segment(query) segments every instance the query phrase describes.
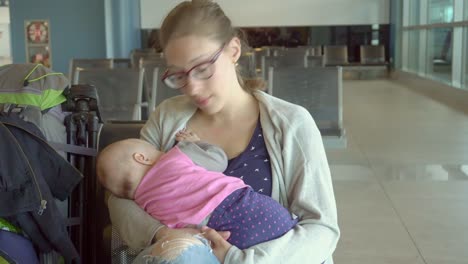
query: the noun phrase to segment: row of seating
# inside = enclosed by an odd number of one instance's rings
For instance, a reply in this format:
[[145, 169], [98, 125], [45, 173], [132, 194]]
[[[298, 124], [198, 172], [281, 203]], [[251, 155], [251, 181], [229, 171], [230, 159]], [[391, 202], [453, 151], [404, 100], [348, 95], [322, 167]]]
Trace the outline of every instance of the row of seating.
[[[257, 73], [262, 72], [262, 57], [277, 57], [282, 58], [282, 64], [294, 65], [315, 66], [335, 66], [339, 65], [344, 66], [350, 65], [348, 58], [348, 53], [347, 46], [343, 45], [334, 46], [327, 45], [323, 46], [302, 46], [294, 48], [278, 47], [271, 46], [253, 49], [251, 52], [244, 53], [239, 62], [242, 65], [244, 76], [251, 77], [257, 76]], [[156, 62], [160, 65], [164, 65], [163, 53], [159, 53], [154, 49], [135, 49], [130, 54], [130, 59], [73, 59], [70, 66], [70, 80], [74, 80], [74, 71], [77, 67], [86, 68], [141, 68], [142, 61], [151, 61], [152, 65]], [[376, 46], [366, 45], [360, 45], [360, 55], [361, 59], [359, 64], [351, 64], [356, 66], [361, 65], [382, 65], [386, 64], [385, 55], [385, 47], [381, 45]], [[265, 73], [261, 76], [265, 77]]]
[[[303, 106], [310, 111], [316, 120], [320, 130], [328, 135], [340, 136], [343, 134], [341, 112], [341, 91], [342, 69], [335, 67], [326, 67], [324, 56], [316, 56], [308, 55], [311, 47], [302, 47], [294, 49], [275, 49], [269, 54], [277, 56], [264, 56], [260, 57], [261, 65], [261, 70], [257, 69], [256, 51], [244, 53], [238, 62], [243, 75], [249, 78], [255, 78], [259, 76], [268, 81], [267, 89], [269, 93], [286, 100]], [[100, 60], [108, 64], [89, 63], [93, 60], [73, 60], [71, 64], [71, 72], [74, 72], [73, 84], [91, 84], [96, 86], [100, 95], [101, 113], [104, 120], [145, 120], [158, 104], [168, 98], [179, 94], [178, 91], [166, 87], [161, 80], [165, 66], [165, 62], [161, 54], [154, 52], [146, 52], [151, 56], [140, 56], [138, 60], [138, 68], [131, 68], [131, 62], [127, 68], [117, 67], [113, 63], [113, 59]]]
[[[323, 46], [301, 46], [296, 48], [274, 47], [266, 47], [259, 49], [268, 49], [267, 54], [261, 54], [267, 56], [271, 55], [276, 56], [293, 56], [297, 55], [308, 56], [324, 56], [325, 64], [328, 65], [345, 65], [350, 63], [348, 57], [348, 47], [345, 45], [325, 45]], [[367, 65], [378, 64], [382, 64], [386, 63], [385, 47], [382, 45], [360, 45], [360, 59], [359, 64]]]
[[131, 68], [131, 63], [130, 59], [122, 58], [112, 58], [110, 59], [74, 59], [70, 60], [69, 68], [69, 72], [68, 76], [71, 83], [75, 80], [75, 70], [79, 68], [85, 69], [88, 68], [94, 68], [92, 69], [99, 68], [105, 69], [124, 68]]
[[165, 99], [180, 94], [177, 90], [167, 88], [161, 81], [165, 68], [165, 64], [162, 60], [158, 61], [150, 60], [152, 61], [141, 60], [139, 68], [101, 68], [103, 67], [94, 68], [90, 66], [86, 67], [75, 67], [74, 71], [72, 84], [87, 84], [94, 85], [98, 91], [100, 99], [101, 115], [104, 120], [137, 120], [146, 119], [159, 103]]
[[239, 65], [245, 76], [254, 78], [259, 77], [267, 81], [267, 87], [266, 91], [270, 94], [290, 102], [298, 104], [304, 107], [311, 113], [323, 135], [341, 137], [344, 133], [342, 125], [342, 105], [341, 101], [343, 72], [342, 74], [342, 67], [324, 67], [324, 56], [310, 56], [305, 53], [303, 49], [287, 49], [282, 53], [278, 52], [275, 56], [262, 55], [260, 58], [261, 64], [260, 70], [256, 68], [256, 61], [257, 55], [253, 52], [248, 52], [242, 55], [239, 61]]
[[367, 66], [386, 65], [387, 63], [385, 57], [385, 47], [381, 45], [377, 46], [361, 45], [360, 50], [361, 61], [358, 63], [349, 63], [348, 58], [348, 51], [347, 46], [343, 45], [338, 46], [324, 46], [322, 50], [322, 46], [304, 46], [295, 48], [275, 47], [271, 47], [255, 48], [252, 52], [248, 52], [243, 56], [247, 57], [243, 60], [251, 60], [247, 63], [245, 65], [249, 74], [252, 74], [253, 69], [252, 65], [255, 65], [256, 72], [263, 72], [262, 77], [265, 77], [264, 66], [262, 59], [263, 57], [281, 61], [281, 65], [295, 66], [304, 65], [305, 67], [312, 66]]

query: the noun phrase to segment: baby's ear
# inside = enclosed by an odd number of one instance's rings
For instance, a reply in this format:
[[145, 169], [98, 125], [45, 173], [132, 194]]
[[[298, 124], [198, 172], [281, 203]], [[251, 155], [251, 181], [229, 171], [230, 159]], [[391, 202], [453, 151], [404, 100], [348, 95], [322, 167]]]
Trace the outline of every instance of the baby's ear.
[[145, 154], [139, 153], [134, 153], [132, 156], [135, 161], [141, 164], [147, 165], [151, 165], [152, 164], [151, 160], [144, 155]]

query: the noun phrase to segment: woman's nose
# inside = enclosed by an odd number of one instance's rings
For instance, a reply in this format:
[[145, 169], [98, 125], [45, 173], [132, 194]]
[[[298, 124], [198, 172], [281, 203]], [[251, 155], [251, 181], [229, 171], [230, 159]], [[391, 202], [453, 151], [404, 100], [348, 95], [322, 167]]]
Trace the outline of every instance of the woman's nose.
[[189, 77], [187, 80], [187, 83], [185, 87], [184, 88], [184, 93], [189, 96], [192, 96], [197, 95], [200, 89], [200, 83], [195, 80], [194, 79]]

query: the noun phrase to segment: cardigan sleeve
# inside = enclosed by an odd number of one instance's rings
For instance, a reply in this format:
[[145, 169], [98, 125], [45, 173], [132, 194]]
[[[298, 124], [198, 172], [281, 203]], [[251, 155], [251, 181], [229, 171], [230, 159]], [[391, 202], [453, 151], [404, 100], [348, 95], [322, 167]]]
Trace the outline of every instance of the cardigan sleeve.
[[[112, 224], [116, 229], [126, 244], [135, 249], [142, 249], [150, 245], [157, 231], [164, 226], [158, 221], [147, 213], [132, 200], [119, 198], [111, 195], [108, 201], [109, 212]], [[159, 138], [160, 132], [159, 122], [160, 114], [160, 108], [158, 108], [151, 116], [142, 129], [140, 133], [141, 138], [156, 146], [156, 148], [161, 149], [161, 146]]]
[[164, 226], [138, 206], [133, 200], [119, 198], [110, 194], [108, 202], [110, 217], [113, 227], [117, 229], [119, 234], [125, 243], [134, 249], [140, 250], [150, 245], [157, 231]]
[[[185, 126], [186, 122], [196, 112], [196, 107], [184, 96], [177, 96], [164, 100], [151, 115], [140, 132], [140, 138], [152, 144], [159, 150], [165, 152], [174, 146], [174, 136], [177, 131]], [[110, 196], [108, 203], [112, 224], [116, 228], [123, 239], [130, 247], [137, 249], [141, 249], [150, 245], [157, 231], [165, 226], [152, 217], [137, 205], [134, 201]]]

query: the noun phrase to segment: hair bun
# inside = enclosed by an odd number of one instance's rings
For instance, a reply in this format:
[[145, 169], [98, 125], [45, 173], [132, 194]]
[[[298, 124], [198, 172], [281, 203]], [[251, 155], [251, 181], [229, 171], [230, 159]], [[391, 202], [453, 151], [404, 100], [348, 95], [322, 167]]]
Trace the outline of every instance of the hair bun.
[[256, 90], [256, 89], [260, 90], [265, 91], [267, 87], [265, 80], [258, 78], [254, 78], [256, 79], [244, 79], [244, 87], [249, 90]]

